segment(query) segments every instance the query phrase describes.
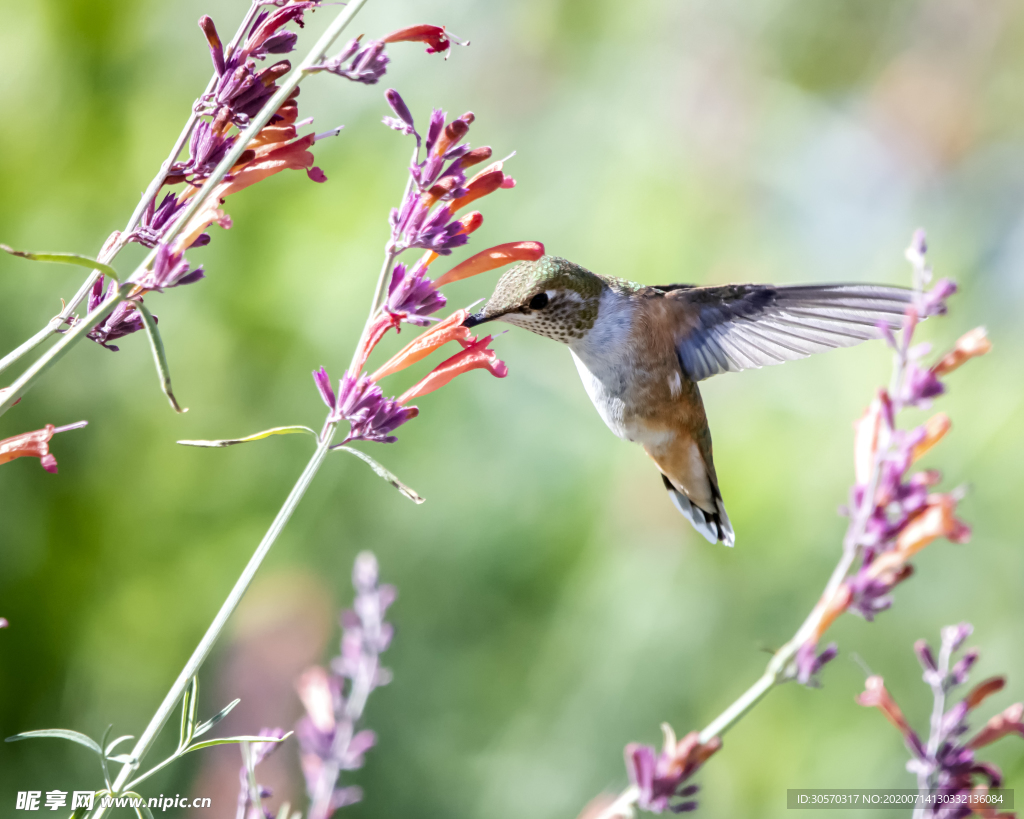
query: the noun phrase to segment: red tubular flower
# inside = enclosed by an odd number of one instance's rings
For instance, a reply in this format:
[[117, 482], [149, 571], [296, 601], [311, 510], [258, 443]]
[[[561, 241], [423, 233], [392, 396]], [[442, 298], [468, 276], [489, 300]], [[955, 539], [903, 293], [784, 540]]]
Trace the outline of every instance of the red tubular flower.
[[420, 24], [393, 32], [382, 39], [383, 43], [410, 42], [421, 42], [427, 44], [426, 52], [429, 54], [446, 52], [450, 47], [451, 42], [444, 26], [440, 26], [425, 24]]
[[865, 691], [856, 697], [855, 701], [860, 705], [867, 707], [877, 707], [883, 714], [903, 735], [908, 746], [916, 754], [920, 757], [924, 757], [925, 753], [923, 745], [918, 735], [910, 726], [902, 712], [885, 687], [883, 677], [876, 675], [868, 677], [865, 683]]
[[0, 441], [0, 465], [21, 457], [38, 457], [43, 468], [50, 473], [56, 474], [58, 470], [56, 458], [49, 452], [48, 443], [54, 434], [87, 425], [86, 421], [59, 427], [49, 424], [42, 429], [24, 433]]
[[407, 345], [380, 368], [369, 377], [375, 382], [384, 377], [404, 369], [420, 360], [449, 341], [458, 341], [465, 349], [478, 341], [468, 328], [461, 325], [468, 316], [468, 311], [464, 309], [457, 311], [443, 321], [423, 333]]
[[536, 261], [544, 255], [545, 249], [543, 243], [530, 241], [507, 243], [490, 248], [475, 255], [459, 264], [434, 281], [435, 288], [488, 271], [515, 261]]
[[990, 719], [977, 735], [970, 740], [967, 747], [975, 749], [991, 743], [1011, 733], [1016, 733], [1024, 738], [1024, 723], [1022, 719], [1024, 715], [1024, 704], [1016, 703]]
[[398, 403], [403, 404], [432, 392], [444, 386], [457, 376], [473, 369], [488, 369], [495, 377], [502, 378], [508, 374], [507, 367], [488, 346], [493, 339], [492, 336], [485, 336], [438, 366], [423, 379], [400, 397]]

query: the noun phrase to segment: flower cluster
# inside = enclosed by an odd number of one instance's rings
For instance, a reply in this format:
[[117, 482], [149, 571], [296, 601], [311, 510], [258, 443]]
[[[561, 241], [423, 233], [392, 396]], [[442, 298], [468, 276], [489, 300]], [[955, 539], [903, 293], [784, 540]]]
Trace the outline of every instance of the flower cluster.
[[[468, 169], [492, 158], [491, 147], [473, 149], [462, 143], [476, 117], [470, 111], [448, 122], [442, 109], [434, 109], [430, 118], [425, 139], [417, 132], [411, 112], [399, 94], [391, 88], [386, 94], [386, 99], [396, 116], [383, 119], [389, 127], [416, 139], [416, 148], [410, 170], [410, 183], [400, 206], [392, 210], [390, 218], [392, 246], [398, 249], [421, 248], [443, 256], [469, 241], [467, 236], [483, 222], [475, 213], [461, 219], [455, 219], [456, 213], [478, 199], [500, 188], [513, 188], [516, 180], [504, 174], [502, 161], [492, 163], [469, 179], [465, 173]], [[420, 148], [425, 149], [425, 156], [420, 160]]]
[[667, 724], [663, 724], [664, 744], [660, 755], [653, 747], [631, 743], [625, 749], [626, 764], [632, 785], [637, 789], [638, 794], [636, 802], [640, 808], [655, 813], [661, 813], [666, 809], [677, 813], [695, 811], [698, 803], [691, 798], [698, 792], [698, 786], [685, 783], [721, 745], [721, 740], [717, 737], [702, 745], [696, 732], [691, 732], [678, 742], [672, 728]]
[[322, 63], [310, 67], [308, 71], [326, 71], [353, 81], [369, 85], [376, 84], [385, 73], [390, 60], [385, 51], [385, 46], [390, 43], [405, 42], [421, 42], [427, 44], [426, 53], [431, 54], [448, 52], [453, 40], [460, 44], [469, 45], [453, 35], [448, 34], [443, 26], [422, 24], [405, 28], [390, 34], [379, 40], [372, 40], [364, 45], [361, 37], [350, 40], [338, 54]]
[[341, 619], [342, 631], [340, 656], [334, 659], [329, 670], [316, 665], [303, 673], [297, 682], [297, 691], [307, 713], [295, 727], [301, 750], [301, 764], [312, 805], [309, 815], [310, 819], [325, 819], [337, 809], [361, 800], [361, 790], [357, 787], [336, 787], [340, 771], [362, 768], [364, 755], [376, 742], [375, 733], [369, 730], [356, 731], [368, 698], [374, 689], [391, 681], [390, 672], [379, 664], [379, 657], [389, 646], [394, 629], [383, 619], [386, 611], [396, 597], [394, 586], [378, 584], [378, 563], [371, 552], [363, 552], [357, 556], [352, 577], [356, 593], [352, 609], [344, 612]]
[[[545, 251], [540, 242], [514, 242], [492, 247], [465, 260], [433, 282], [427, 275], [434, 261], [467, 242], [469, 237], [484, 221], [481, 213], [473, 212], [459, 220], [452, 220], [462, 198], [474, 199], [515, 183], [496, 165], [477, 176], [489, 180], [484, 188], [465, 178], [464, 169], [468, 157], [471, 165], [491, 157], [490, 147], [474, 150], [461, 144], [473, 119], [471, 113], [447, 123], [444, 111], [434, 110], [426, 142], [426, 158], [419, 160], [421, 139], [408, 108], [398, 93], [389, 89], [384, 96], [399, 119], [385, 118], [385, 124], [416, 137], [417, 147], [403, 204], [391, 212], [392, 235], [386, 250], [387, 290], [367, 325], [351, 366], [334, 389], [325, 367], [313, 372], [315, 384], [329, 411], [326, 424], [348, 421], [350, 430], [338, 447], [356, 440], [395, 442], [394, 429], [417, 416], [418, 408], [407, 404], [440, 388], [457, 376], [473, 369], [485, 369], [498, 378], [506, 376], [507, 368], [490, 347], [492, 336], [476, 337], [463, 324], [469, 313], [461, 309], [428, 329], [370, 375], [363, 371], [370, 354], [390, 329], [400, 332], [403, 324], [428, 328], [433, 315], [447, 305], [438, 287], [518, 260], [537, 260]], [[399, 397], [386, 397], [377, 382], [386, 376], [405, 369], [452, 340], [463, 347]], [[411, 266], [396, 261], [398, 255], [415, 247], [427, 251]]]
[[[249, 768], [254, 769], [278, 748], [281, 742], [267, 742], [252, 742], [248, 749], [243, 748], [243, 764], [239, 772], [240, 784], [236, 819], [274, 819], [274, 814], [263, 804], [263, 800], [274, 795], [270, 788], [256, 783], [255, 792], [249, 777]], [[265, 728], [260, 730], [259, 735], [279, 739], [283, 738], [287, 732], [279, 728], [269, 729]]]
[[[208, 228], [215, 224], [225, 229], [231, 227], [231, 219], [221, 208], [227, 197], [284, 170], [304, 170], [314, 182], [326, 182], [326, 175], [314, 164], [313, 143], [336, 132], [298, 134], [299, 127], [312, 121], [298, 122], [297, 88], [251, 141], [231, 169], [181, 231], [171, 246], [163, 243], [164, 236], [237, 141], [241, 132], [279, 89], [277, 81], [291, 70], [291, 63], [285, 59], [259, 69], [259, 62], [293, 51], [298, 34], [286, 28], [290, 23], [303, 27], [305, 14], [316, 10], [320, 0], [280, 0], [274, 9], [259, 13], [235, 44], [225, 46], [212, 19], [206, 15], [198, 21], [209, 47], [214, 70], [213, 88], [199, 99], [195, 108], [200, 117], [190, 135], [187, 159], [173, 163], [164, 178], [164, 186], [185, 185], [181, 191], [155, 195], [146, 205], [138, 224], [124, 240], [159, 249], [152, 270], [135, 282], [138, 286], [130, 298], [118, 306], [108, 319], [88, 332], [90, 338], [115, 352], [118, 348], [109, 342], [142, 329], [145, 325], [137, 308], [145, 293], [202, 279], [202, 269], [190, 272], [181, 255], [185, 250], [210, 243]], [[417, 41], [426, 43], [428, 54], [446, 51], [451, 45], [443, 27], [422, 25], [403, 29], [361, 47], [359, 39], [351, 41], [339, 56], [310, 70], [324, 70], [365, 83], [374, 83], [384, 74], [388, 61], [384, 48], [387, 43]], [[90, 297], [90, 310], [113, 292], [114, 282], [105, 292], [99, 279]]]
[[87, 426], [87, 420], [59, 427], [48, 424], [42, 429], [20, 434], [0, 441], [0, 465], [21, 457], [39, 457], [41, 466], [48, 472], [56, 474], [58, 470], [57, 460], [49, 450], [49, 441], [55, 434]]
[[912, 575], [911, 557], [940, 536], [956, 543], [967, 543], [971, 530], [955, 516], [961, 492], [934, 492], [942, 477], [936, 469], [911, 473], [912, 466], [945, 436], [950, 427], [949, 417], [940, 412], [910, 431], [896, 428], [897, 413], [908, 407], [927, 408], [946, 388], [940, 379], [970, 359], [991, 349], [982, 327], [961, 336], [953, 349], [930, 367], [921, 363], [930, 350], [927, 345], [911, 346], [913, 333], [921, 317], [945, 312], [945, 299], [955, 291], [953, 283], [943, 279], [925, 291], [931, 274], [924, 261], [924, 236], [918, 231], [907, 253], [914, 267], [917, 294], [904, 319], [901, 339], [882, 333], [896, 353], [897, 375], [893, 391], [881, 390], [855, 426], [854, 458], [855, 480], [848, 513], [851, 518], [844, 549], [860, 554], [860, 567], [817, 604], [821, 615], [814, 632], [796, 654], [794, 674], [799, 682], [811, 685], [823, 664], [837, 655], [834, 644], [819, 653], [816, 646], [824, 633], [841, 613], [848, 610], [869, 620], [892, 604], [892, 588]]
[[[972, 688], [963, 699], [947, 709], [947, 697], [953, 689], [964, 684], [979, 655], [976, 649], [969, 650], [953, 665], [952, 658], [973, 630], [969, 623], [942, 628], [940, 650], [937, 658], [925, 640], [915, 643], [915, 651], [924, 670], [923, 679], [932, 689], [934, 704], [929, 736], [926, 743], [910, 725], [886, 688], [882, 676], [872, 676], [867, 679], [864, 692], [857, 697], [858, 704], [878, 708], [901, 733], [912, 756], [906, 768], [917, 776], [919, 792], [928, 797], [921, 815], [938, 819], [963, 819], [972, 814], [972, 807], [964, 797], [1000, 787], [1003, 775], [995, 765], [976, 761], [976, 750], [1010, 734], [1024, 735], [1024, 704], [1017, 702], [990, 719], [973, 737], [967, 739], [969, 714], [986, 699], [1004, 687], [1005, 677], [991, 677]], [[993, 812], [981, 814], [994, 817], [1007, 817], [1013, 815]]]

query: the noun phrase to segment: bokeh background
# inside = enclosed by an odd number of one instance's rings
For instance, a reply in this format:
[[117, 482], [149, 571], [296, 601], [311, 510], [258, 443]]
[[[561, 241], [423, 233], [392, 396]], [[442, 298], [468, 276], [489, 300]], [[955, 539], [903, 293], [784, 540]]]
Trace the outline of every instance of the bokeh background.
[[[1024, 5], [1011, 1], [602, 0], [373, 0], [354, 26], [372, 37], [413, 22], [440, 22], [473, 42], [446, 61], [397, 45], [386, 84], [369, 88], [322, 76], [303, 85], [300, 114], [346, 130], [315, 153], [330, 182], [315, 186], [301, 173], [283, 173], [228, 202], [235, 226], [189, 257], [207, 267], [206, 282], [153, 298], [185, 416], [174, 416], [159, 391], [144, 337], [126, 339], [119, 354], [82, 344], [0, 423], [0, 436], [86, 418], [90, 427], [55, 438], [58, 477], [27, 458], [0, 468], [0, 611], [12, 624], [0, 637], [0, 728], [4, 735], [45, 726], [138, 734], [190, 652], [309, 455], [306, 440], [287, 437], [217, 452], [176, 447], [176, 438], [229, 437], [284, 423], [320, 424], [324, 412], [308, 373], [322, 364], [339, 374], [358, 334], [387, 233], [386, 212], [401, 194], [409, 143], [381, 125], [384, 87], [397, 86], [422, 121], [431, 106], [477, 113], [470, 142], [517, 154], [507, 167], [519, 185], [484, 202], [486, 221], [471, 248], [527, 238], [598, 272], [650, 282], [909, 281], [902, 252], [914, 227], [928, 228], [934, 268], [962, 284], [949, 315], [922, 330], [939, 346], [984, 322], [996, 350], [950, 378], [953, 433], [929, 458], [951, 485], [972, 485], [961, 511], [976, 531], [969, 546], [931, 545], [889, 611], [872, 624], [847, 616], [833, 629], [842, 651], [817, 690], [783, 686], [726, 736], [724, 749], [699, 776], [705, 816], [784, 816], [787, 787], [912, 787], [900, 738], [878, 713], [854, 705], [867, 666], [884, 675], [907, 713], [921, 725], [931, 704], [910, 645], [946, 624], [970, 619], [983, 654], [976, 678], [1007, 672], [1010, 690], [986, 704], [984, 718], [1024, 695], [1021, 506], [1024, 213]], [[626, 785], [621, 748], [629, 740], [656, 742], [662, 720], [683, 732], [704, 725], [748, 685], [813, 604], [837, 555], [851, 466], [852, 421], [888, 375], [888, 355], [879, 343], [704, 384], [722, 490], [738, 535], [735, 550], [709, 546], [673, 511], [644, 453], [609, 434], [587, 400], [567, 351], [515, 329], [497, 342], [511, 375], [502, 381], [474, 372], [424, 401], [396, 445], [367, 448], [429, 500], [417, 508], [344, 455], [331, 459], [312, 487], [202, 675], [204, 712], [243, 697], [225, 732], [291, 725], [300, 710], [291, 683], [301, 667], [337, 652], [336, 612], [351, 600], [350, 567], [359, 549], [373, 549], [401, 597], [390, 612], [398, 633], [386, 660], [396, 679], [372, 697], [366, 721], [380, 736], [365, 768], [346, 778], [367, 792], [348, 817], [574, 817], [593, 795]], [[44, 0], [1, 3], [0, 239], [14, 246], [95, 253], [108, 233], [124, 223], [211, 71], [196, 19], [207, 12], [229, 33], [246, 5], [240, 0]], [[79, 271], [0, 258], [0, 347], [7, 351], [37, 330], [82, 281]], [[0, 802], [11, 811], [16, 790], [96, 787], [94, 759], [77, 745], [39, 741], [0, 746]], [[150, 783], [147, 793], [214, 795], [213, 816], [233, 816], [238, 753], [229, 749], [195, 755]], [[294, 744], [266, 764], [278, 798], [302, 799]], [[1023, 745], [1010, 738], [990, 750], [1012, 787], [1024, 788]], [[455, 306], [486, 296], [497, 272], [449, 288]], [[313, 15], [307, 46], [332, 11]]]

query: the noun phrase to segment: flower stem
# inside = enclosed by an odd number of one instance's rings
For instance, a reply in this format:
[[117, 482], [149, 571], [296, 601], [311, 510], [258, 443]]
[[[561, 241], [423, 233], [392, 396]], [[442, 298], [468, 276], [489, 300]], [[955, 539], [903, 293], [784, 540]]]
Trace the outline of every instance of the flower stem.
[[[205, 183], [164, 235], [163, 242], [169, 242], [178, 235], [191, 218], [206, 202], [219, 182], [226, 176], [250, 143], [306, 76], [306, 69], [322, 60], [328, 49], [368, 0], [351, 0], [334, 19], [309, 52], [281, 85], [278, 90], [255, 116], [208, 178]], [[3, 395], [0, 405], [0, 415], [7, 411], [16, 399], [34, 385], [35, 380], [84, 335], [83, 320], [35, 362]], [[125, 281], [129, 282], [143, 273], [152, 263], [157, 251], [153, 249]], [[96, 308], [112, 307], [130, 293], [123, 284], [117, 298], [107, 300]]]
[[[122, 791], [176, 707], [185, 690], [208, 656], [226, 623], [237, 607], [271, 548], [292, 515], [326, 457], [334, 430], [333, 424], [318, 443], [317, 449], [307, 464], [269, 528], [196, 648], [176, 679], [143, 733], [131, 751], [132, 763], [123, 766], [110, 791], [116, 795]], [[100, 819], [106, 811], [102, 805], [92, 819]]]

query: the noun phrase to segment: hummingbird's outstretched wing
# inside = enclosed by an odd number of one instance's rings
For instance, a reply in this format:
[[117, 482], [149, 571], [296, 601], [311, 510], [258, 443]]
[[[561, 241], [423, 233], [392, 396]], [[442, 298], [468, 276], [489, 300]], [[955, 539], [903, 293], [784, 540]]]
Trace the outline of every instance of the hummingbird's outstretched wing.
[[829, 349], [849, 346], [879, 336], [878, 323], [897, 328], [912, 297], [912, 291], [888, 286], [847, 284], [841, 285], [781, 286], [746, 284], [721, 286], [664, 288], [659, 294], [671, 308], [676, 324], [676, 346], [681, 367], [692, 380], [699, 381], [719, 373], [761, 367], [801, 358]]

